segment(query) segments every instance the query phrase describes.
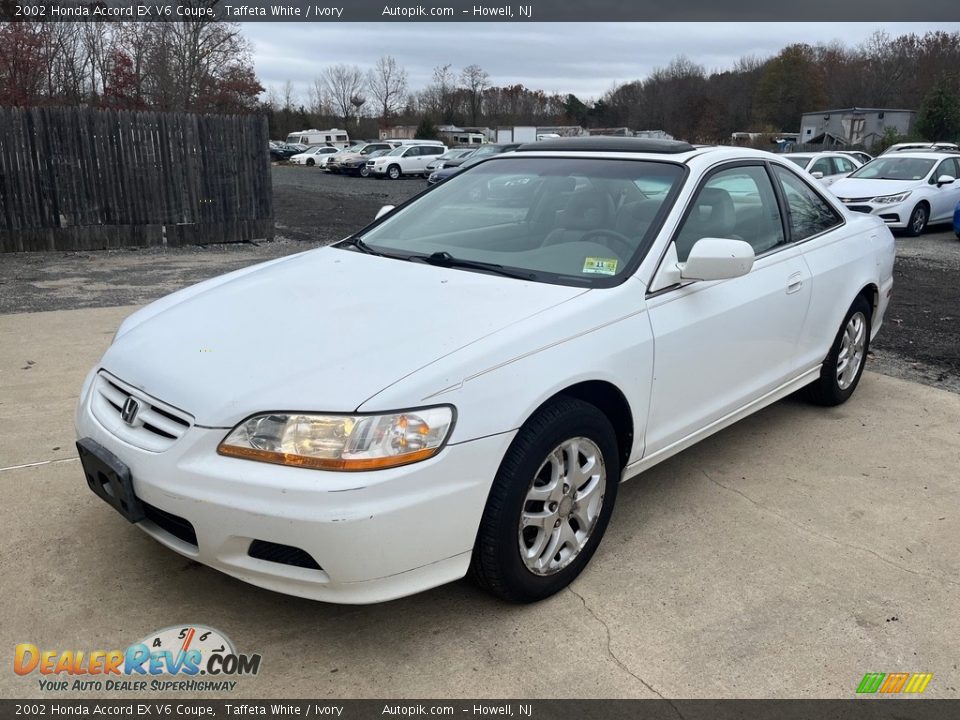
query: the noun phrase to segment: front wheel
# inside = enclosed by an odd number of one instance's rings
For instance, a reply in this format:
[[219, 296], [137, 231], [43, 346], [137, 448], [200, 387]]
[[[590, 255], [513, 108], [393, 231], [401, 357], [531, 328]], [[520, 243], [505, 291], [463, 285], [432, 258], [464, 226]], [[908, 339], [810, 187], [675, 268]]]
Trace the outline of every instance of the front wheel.
[[401, 176], [401, 171], [399, 166], [395, 165], [391, 165], [387, 171], [387, 176], [392, 180], [398, 180]]
[[311, 166], [315, 166], [316, 163], [314, 159], [313, 158], [309, 158], [306, 162], [306, 165]]
[[921, 203], [916, 206], [911, 214], [907, 225], [906, 232], [908, 236], [915, 237], [920, 235], [925, 231], [929, 218], [929, 210], [925, 204]]
[[854, 392], [861, 378], [869, 348], [872, 308], [863, 296], [859, 296], [848, 311], [829, 353], [822, 365], [819, 379], [804, 389], [807, 399], [816, 404], [824, 406], [834, 406], [844, 403]]
[[369, 177], [370, 173], [370, 169], [365, 165], [360, 168], [359, 173], [360, 177]]
[[564, 588], [579, 575], [597, 549], [612, 513], [620, 477], [620, 463], [615, 432], [608, 418], [594, 406], [580, 400], [560, 397], [540, 410], [519, 431], [501, 463], [485, 507], [473, 553], [471, 575], [482, 587], [506, 600], [525, 603], [544, 599]]

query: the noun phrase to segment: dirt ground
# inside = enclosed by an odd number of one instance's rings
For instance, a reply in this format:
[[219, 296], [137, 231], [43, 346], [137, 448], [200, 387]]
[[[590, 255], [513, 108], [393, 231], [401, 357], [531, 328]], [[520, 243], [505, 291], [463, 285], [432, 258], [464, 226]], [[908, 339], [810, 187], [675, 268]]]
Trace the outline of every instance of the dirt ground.
[[[277, 240], [263, 243], [69, 253], [21, 253], [0, 255], [0, 314], [141, 304], [209, 277], [263, 261], [327, 244], [354, 232], [368, 222], [383, 204], [399, 204], [426, 188], [421, 177], [394, 181], [333, 176], [309, 167], [275, 166], [273, 170]], [[960, 393], [960, 244], [949, 227], [938, 227], [917, 239], [898, 237], [894, 295], [884, 328], [873, 347], [870, 369]]]

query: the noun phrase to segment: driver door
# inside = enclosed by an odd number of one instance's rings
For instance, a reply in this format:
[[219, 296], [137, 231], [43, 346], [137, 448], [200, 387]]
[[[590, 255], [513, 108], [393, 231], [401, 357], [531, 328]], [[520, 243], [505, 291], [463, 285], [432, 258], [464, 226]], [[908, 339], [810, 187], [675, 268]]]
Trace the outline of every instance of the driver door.
[[650, 293], [647, 301], [655, 348], [654, 373], [646, 438], [646, 455], [663, 450], [778, 387], [798, 374], [797, 348], [811, 298], [810, 274], [799, 247], [787, 244], [785, 230], [773, 183], [763, 163], [723, 165], [706, 178], [690, 203], [673, 241], [676, 257], [669, 248], [651, 287], [658, 288], [657, 280], [675, 258], [683, 263], [696, 241], [707, 236], [744, 240], [752, 246], [756, 257], [752, 271], [741, 277], [718, 281], [684, 281]]
[[[931, 204], [930, 223], [945, 222], [952, 218], [955, 206], [960, 199], [960, 181], [955, 180], [960, 177], [960, 171], [956, 158], [951, 157], [944, 160], [939, 164], [931, 176], [929, 181], [933, 188], [930, 199]], [[938, 178], [945, 175], [955, 178], [954, 182], [940, 186], [937, 183]]]

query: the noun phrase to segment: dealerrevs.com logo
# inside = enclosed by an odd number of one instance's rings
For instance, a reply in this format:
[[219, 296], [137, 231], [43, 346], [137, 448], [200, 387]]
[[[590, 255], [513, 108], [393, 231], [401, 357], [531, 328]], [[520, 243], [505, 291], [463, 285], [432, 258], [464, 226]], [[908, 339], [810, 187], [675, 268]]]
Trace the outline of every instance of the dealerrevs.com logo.
[[233, 691], [239, 682], [233, 678], [258, 675], [262, 655], [237, 653], [231, 641], [222, 633], [212, 628], [200, 625], [169, 627], [151, 634], [121, 650], [61, 650], [43, 649], [32, 643], [21, 643], [15, 646], [14, 673], [23, 676], [39, 675], [38, 682], [40, 691], [119, 691], [123, 692], [158, 691]]

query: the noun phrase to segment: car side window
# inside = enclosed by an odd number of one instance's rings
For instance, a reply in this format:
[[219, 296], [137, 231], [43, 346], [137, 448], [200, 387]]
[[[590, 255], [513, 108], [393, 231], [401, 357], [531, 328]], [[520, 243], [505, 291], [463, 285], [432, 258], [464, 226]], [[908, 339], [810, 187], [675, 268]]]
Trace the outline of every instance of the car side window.
[[949, 158], [942, 161], [931, 175], [929, 180], [929, 184], [936, 185], [940, 176], [947, 175], [957, 178], [955, 163], [954, 158]]
[[833, 167], [829, 158], [819, 158], [810, 166], [809, 171], [810, 173], [817, 172], [821, 172], [823, 176], [827, 176], [835, 174]]
[[693, 246], [701, 238], [708, 237], [744, 240], [752, 246], [757, 256], [783, 243], [784, 237], [779, 208], [771, 181], [763, 166], [739, 166], [718, 171], [710, 177], [699, 190], [675, 239], [678, 261], [685, 262]]
[[840, 224], [843, 218], [821, 196], [802, 180], [784, 168], [775, 166], [774, 171], [780, 182], [784, 193], [788, 209], [789, 223], [794, 243], [825, 231]]
[[835, 158], [835, 162], [837, 165], [837, 169], [839, 173], [848, 173], [853, 172], [855, 167], [851, 161], [845, 158]]

